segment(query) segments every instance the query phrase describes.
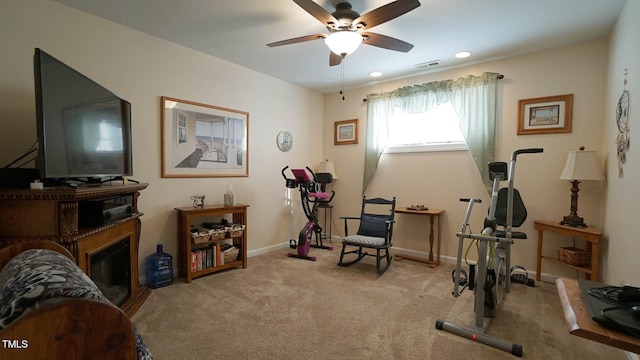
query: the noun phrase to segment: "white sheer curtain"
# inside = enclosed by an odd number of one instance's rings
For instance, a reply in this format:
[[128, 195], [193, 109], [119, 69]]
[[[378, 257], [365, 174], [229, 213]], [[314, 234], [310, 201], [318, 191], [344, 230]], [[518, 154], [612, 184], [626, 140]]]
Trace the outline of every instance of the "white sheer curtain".
[[376, 172], [379, 159], [386, 145], [389, 131], [389, 121], [395, 108], [400, 107], [403, 111], [411, 113], [426, 112], [447, 101], [451, 101], [460, 119], [460, 126], [472, 156], [479, 170], [487, 190], [491, 190], [491, 182], [486, 170], [487, 163], [495, 160], [495, 141], [497, 82], [500, 75], [496, 73], [485, 73], [480, 76], [470, 76], [453, 80], [440, 81], [400, 88], [390, 92], [371, 94], [367, 95], [368, 107], [365, 143], [365, 161], [363, 183], [363, 193]]

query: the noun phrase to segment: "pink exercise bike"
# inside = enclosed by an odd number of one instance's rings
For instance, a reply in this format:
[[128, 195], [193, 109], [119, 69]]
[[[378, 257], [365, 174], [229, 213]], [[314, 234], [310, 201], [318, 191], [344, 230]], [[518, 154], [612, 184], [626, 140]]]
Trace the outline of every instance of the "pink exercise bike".
[[[290, 167], [286, 166], [281, 172], [286, 182], [286, 187], [291, 189], [298, 188], [300, 192], [301, 201], [303, 210], [308, 220], [299, 234], [298, 240], [290, 239], [290, 247], [298, 251], [295, 253], [288, 253], [287, 256], [308, 260], [315, 261], [317, 257], [308, 255], [310, 247], [332, 250], [334, 246], [327, 246], [323, 245], [322, 227], [318, 224], [318, 206], [321, 204], [327, 204], [332, 201], [335, 194], [332, 190], [330, 194], [320, 190], [320, 184], [325, 184], [329, 183], [333, 180], [331, 173], [320, 173], [316, 174], [308, 167], [305, 169], [289, 169], [295, 178], [287, 178], [285, 172]], [[315, 237], [315, 243], [312, 245], [312, 237]]]

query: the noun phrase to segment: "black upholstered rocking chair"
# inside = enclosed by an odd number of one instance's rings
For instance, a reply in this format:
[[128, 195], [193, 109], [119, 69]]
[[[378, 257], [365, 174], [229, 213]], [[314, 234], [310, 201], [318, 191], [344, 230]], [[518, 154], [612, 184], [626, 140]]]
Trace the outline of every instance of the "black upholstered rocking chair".
[[[375, 198], [367, 199], [365, 195], [362, 200], [361, 217], [340, 217], [344, 219], [345, 229], [345, 236], [342, 241], [342, 249], [338, 266], [348, 266], [358, 262], [367, 256], [374, 256], [376, 259], [376, 271], [378, 275], [383, 274], [389, 267], [391, 263], [391, 258], [389, 250], [392, 246], [391, 242], [393, 231], [395, 208], [395, 197], [391, 200], [380, 198]], [[360, 220], [358, 231], [355, 235], [349, 235], [348, 224], [350, 220]], [[344, 258], [346, 254], [356, 254], [356, 258], [346, 262]], [[366, 248], [375, 250], [375, 254], [370, 254], [362, 250]]]

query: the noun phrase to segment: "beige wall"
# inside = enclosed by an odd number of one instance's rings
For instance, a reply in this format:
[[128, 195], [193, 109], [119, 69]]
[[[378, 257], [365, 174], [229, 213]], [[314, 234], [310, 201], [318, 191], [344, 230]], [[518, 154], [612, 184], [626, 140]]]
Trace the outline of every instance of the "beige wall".
[[[132, 103], [134, 158], [134, 179], [151, 184], [141, 195], [139, 206], [143, 213], [140, 252], [140, 263], [155, 250], [155, 244], [162, 243], [166, 252], [177, 255], [175, 206], [191, 206], [190, 195], [200, 193], [207, 195], [206, 203], [223, 203], [223, 195], [229, 184], [233, 184], [238, 203], [250, 204], [248, 216], [249, 251], [257, 251], [286, 241], [296, 235], [304, 219], [299, 210], [293, 217], [284, 208], [284, 181], [279, 172], [285, 165], [302, 166], [321, 160], [321, 142], [317, 140], [321, 128], [323, 99], [321, 95], [201, 53], [158, 39], [50, 1], [42, 0], [5, 2], [0, 13], [0, 42], [3, 46], [0, 62], [0, 92], [3, 104], [0, 108], [0, 164], [9, 163], [27, 150], [36, 141], [32, 58], [35, 47], [39, 47]], [[249, 112], [249, 178], [166, 179], [160, 177], [160, 96], [169, 96]], [[294, 145], [291, 151], [283, 153], [276, 148], [276, 135], [281, 129], [293, 133]]]
[[[640, 204], [640, 149], [636, 140], [640, 137], [638, 125], [640, 118], [640, 97], [640, 50], [637, 37], [640, 32], [640, 25], [637, 20], [640, 16], [640, 1], [628, 1], [619, 19], [611, 38], [608, 73], [607, 99], [605, 117], [605, 149], [607, 156], [606, 210], [604, 227], [608, 246], [608, 257], [603, 257], [605, 276], [608, 282], [615, 284], [629, 284], [640, 287], [640, 266], [636, 255], [640, 253], [640, 242], [636, 227], [638, 219], [638, 204]], [[628, 161], [623, 165], [624, 177], [618, 177], [618, 165], [616, 147], [616, 138], [618, 134], [615, 111], [618, 100], [625, 88], [630, 92], [630, 118], [629, 116], [631, 145], [626, 155]], [[624, 69], [628, 70], [626, 87], [625, 84]]]
[[[602, 153], [602, 139], [608, 41], [604, 39], [567, 47], [505, 59], [463, 68], [346, 91], [346, 101], [335, 94], [325, 96], [325, 134], [331, 134], [334, 121], [356, 118], [360, 119], [360, 140], [365, 138], [366, 103], [361, 102], [369, 93], [387, 91], [403, 86], [480, 74], [486, 71], [502, 73], [506, 77], [499, 81], [498, 128], [498, 143], [497, 160], [509, 161], [510, 154], [518, 148], [544, 147], [544, 153], [518, 157], [515, 184], [522, 194], [528, 209], [528, 219], [521, 229], [529, 234], [529, 239], [514, 246], [514, 263], [535, 271], [537, 243], [533, 220], [559, 221], [569, 213], [570, 198], [569, 183], [559, 179], [568, 152], [582, 146]], [[461, 197], [481, 197], [485, 202], [475, 210], [472, 225], [475, 232], [480, 230], [489, 199], [470, 156], [466, 151], [411, 154], [391, 154], [382, 156], [378, 170], [366, 192], [367, 196], [396, 196], [399, 206], [421, 204], [446, 210], [442, 223], [442, 254], [451, 261], [456, 257], [457, 241], [455, 234], [460, 228], [466, 206], [457, 200]], [[574, 94], [573, 127], [570, 134], [517, 135], [517, 100], [562, 94]], [[332, 187], [337, 192], [335, 217], [357, 213], [362, 191], [363, 144], [334, 146], [332, 136], [324, 139], [324, 156], [334, 161], [340, 179]], [[425, 218], [398, 214], [394, 237], [395, 250], [423, 255], [427, 250]], [[579, 213], [589, 225], [602, 226], [600, 213], [603, 185], [582, 183], [580, 194]], [[545, 263], [542, 271], [573, 276], [575, 271]], [[567, 246], [573, 243], [560, 238], [558, 242], [545, 244], [545, 253], [554, 254], [558, 245]]]
[[[139, 262], [155, 250], [155, 243], [164, 243], [166, 251], [177, 255], [174, 206], [190, 206], [190, 194], [205, 193], [208, 203], [220, 203], [228, 184], [233, 184], [239, 202], [249, 204], [249, 251], [254, 253], [280, 246], [296, 235], [304, 220], [296, 197], [296, 211], [292, 217], [284, 206], [285, 186], [279, 170], [286, 165], [315, 167], [323, 157], [334, 161], [340, 179], [330, 186], [338, 193], [334, 201], [334, 235], [343, 231], [337, 216], [357, 214], [361, 195], [363, 146], [367, 105], [361, 101], [369, 93], [390, 90], [402, 86], [492, 71], [506, 75], [500, 82], [498, 159], [506, 161], [513, 150], [528, 147], [544, 147], [544, 154], [522, 156], [518, 162], [516, 181], [529, 210], [529, 220], [522, 229], [530, 238], [514, 247], [514, 262], [535, 271], [536, 238], [532, 222], [536, 219], [558, 221], [569, 212], [569, 183], [558, 179], [568, 151], [583, 145], [598, 152], [607, 169], [607, 181], [602, 184], [581, 183], [579, 213], [588, 223], [605, 229], [603, 274], [612, 282], [640, 283], [632, 261], [638, 247], [632, 234], [638, 172], [638, 148], [630, 148], [624, 179], [617, 178], [614, 142], [617, 130], [613, 111], [621, 90], [623, 68], [629, 68], [631, 94], [638, 93], [638, 49], [633, 47], [638, 28], [630, 19], [640, 16], [639, 3], [628, 2], [610, 45], [606, 39], [356, 89], [347, 89], [345, 102], [336, 94], [323, 96], [221, 60], [158, 39], [47, 0], [31, 0], [4, 4], [0, 17], [3, 55], [0, 59], [0, 94], [4, 102], [0, 110], [0, 164], [8, 163], [26, 151], [35, 139], [32, 55], [34, 47], [40, 47], [133, 103], [134, 179], [151, 184], [141, 195], [140, 208], [144, 213]], [[250, 112], [250, 177], [225, 179], [164, 179], [160, 177], [160, 96], [170, 96]], [[397, 197], [401, 206], [418, 203], [447, 210], [442, 222], [443, 254], [449, 261], [455, 256], [456, 234], [465, 208], [457, 199], [463, 196], [488, 198], [467, 152], [443, 152], [437, 153], [383, 155], [379, 171], [366, 194]], [[516, 136], [517, 103], [518, 99], [574, 93], [573, 131], [569, 134]], [[426, 225], [421, 219], [399, 215], [395, 240], [397, 250], [426, 255]], [[333, 146], [333, 122], [353, 118], [360, 120], [360, 144]], [[275, 147], [275, 136], [282, 129], [294, 134], [294, 150], [283, 154]], [[575, 272], [545, 263], [543, 272], [558, 275], [575, 276]], [[474, 212], [474, 229], [479, 229], [486, 205]], [[572, 245], [570, 240], [547, 245], [544, 252], [553, 253], [558, 245]], [[318, 133], [324, 133], [323, 141], [318, 140]]]

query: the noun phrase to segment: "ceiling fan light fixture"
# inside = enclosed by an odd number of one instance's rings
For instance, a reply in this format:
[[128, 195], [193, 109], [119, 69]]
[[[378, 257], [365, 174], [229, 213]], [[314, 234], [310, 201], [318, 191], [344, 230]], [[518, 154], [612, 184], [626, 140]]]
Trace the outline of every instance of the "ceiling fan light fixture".
[[352, 31], [345, 30], [341, 31], [337, 31], [332, 33], [325, 38], [325, 43], [333, 53], [337, 55], [344, 56], [348, 55], [354, 52], [359, 46], [363, 41], [361, 33]]

